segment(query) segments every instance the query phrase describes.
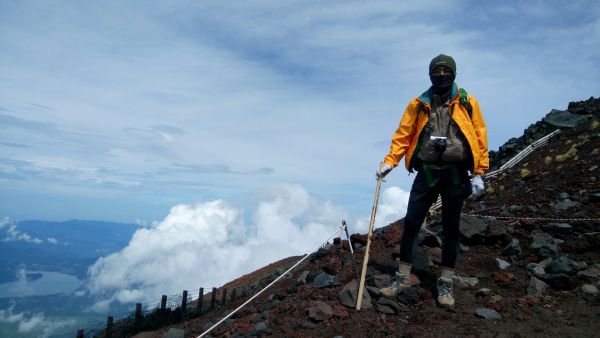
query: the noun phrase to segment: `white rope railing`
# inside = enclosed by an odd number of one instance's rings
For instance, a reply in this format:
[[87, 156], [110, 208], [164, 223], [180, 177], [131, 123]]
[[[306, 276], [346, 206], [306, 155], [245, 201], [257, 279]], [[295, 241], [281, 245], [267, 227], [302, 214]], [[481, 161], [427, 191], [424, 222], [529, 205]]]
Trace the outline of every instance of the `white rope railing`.
[[344, 230], [345, 224], [343, 224], [324, 242], [321, 244], [313, 251], [305, 256], [299, 261], [282, 274], [272, 282], [257, 293], [237, 308], [235, 309], [200, 335], [196, 337], [199, 338], [203, 337], [206, 335], [233, 315], [256, 298], [270, 287], [276, 283], [304, 261], [305, 260], [320, 249], [322, 247], [329, 242], [329, 240], [339, 233]]

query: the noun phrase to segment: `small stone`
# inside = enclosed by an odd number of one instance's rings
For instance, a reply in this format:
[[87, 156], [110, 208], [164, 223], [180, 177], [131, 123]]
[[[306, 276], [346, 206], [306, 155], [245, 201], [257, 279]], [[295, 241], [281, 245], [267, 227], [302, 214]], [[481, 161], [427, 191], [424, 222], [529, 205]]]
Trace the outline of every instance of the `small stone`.
[[498, 295], [494, 295], [490, 297], [490, 298], [486, 303], [487, 306], [499, 312], [503, 310], [504, 304], [502, 296]]
[[462, 252], [468, 252], [470, 249], [470, 247], [462, 243], [459, 243], [459, 251]]
[[373, 281], [373, 285], [378, 288], [382, 288], [387, 286], [389, 285], [391, 280], [391, 276], [386, 274], [379, 274], [381, 275], [377, 275], [373, 276], [372, 281]]
[[455, 285], [460, 286], [464, 288], [471, 288], [475, 287], [478, 283], [479, 282], [478, 278], [474, 277], [465, 277], [457, 275], [452, 275], [452, 279], [455, 284]]
[[[408, 307], [405, 305], [401, 303], [399, 303], [391, 299], [383, 297], [381, 297], [376, 305], [377, 310], [384, 313], [393, 314], [399, 314], [397, 313], [408, 311]], [[387, 309], [389, 309], [393, 310], [390, 313]], [[382, 309], [384, 308], [388, 308], [386, 309]]]
[[573, 228], [570, 224], [564, 223], [551, 223], [547, 224], [544, 224], [541, 226], [542, 230], [555, 234], [563, 234], [572, 232]]
[[493, 272], [492, 274], [492, 278], [495, 283], [500, 286], [506, 286], [512, 283], [515, 276], [509, 273], [501, 272]]
[[496, 263], [497, 261], [498, 267], [502, 270], [506, 270], [511, 264], [508, 262], [499, 258], [496, 258]]
[[261, 321], [262, 322], [259, 322], [255, 325], [254, 330], [257, 332], [265, 331], [267, 329], [267, 325], [266, 323]]
[[518, 239], [512, 238], [506, 247], [503, 249], [502, 254], [506, 256], [519, 256], [522, 254], [522, 250]]
[[561, 274], [563, 273], [569, 275], [573, 275], [577, 273], [578, 268], [578, 264], [573, 260], [566, 256], [562, 256], [557, 259], [553, 260], [545, 269], [547, 273], [556, 274]]
[[527, 294], [537, 296], [541, 296], [546, 289], [548, 288], [548, 284], [536, 277], [531, 277], [530, 282], [527, 288]]
[[487, 288], [480, 288], [475, 294], [476, 297], [480, 298], [484, 298], [490, 295], [492, 291], [491, 289]]
[[566, 211], [573, 208], [578, 206], [579, 203], [571, 200], [567, 198], [558, 202], [554, 203], [553, 208], [557, 211]]
[[482, 318], [492, 320], [499, 320], [503, 317], [498, 312], [492, 309], [484, 308], [479, 308], [475, 310], [475, 315]]
[[583, 271], [579, 271], [577, 274], [578, 277], [581, 277], [589, 279], [596, 279], [600, 278], [600, 267], [596, 264]]
[[529, 248], [535, 254], [543, 258], [550, 256], [556, 256], [558, 249], [557, 245], [557, 240], [550, 235], [544, 232], [540, 232], [532, 235], [532, 241]]
[[185, 336], [185, 331], [180, 329], [174, 328], [169, 328], [169, 329], [163, 336], [162, 334], [162, 338], [184, 338]]
[[599, 293], [598, 289], [595, 285], [589, 284], [585, 284], [581, 286], [581, 288], [582, 292], [589, 295], [595, 295]]
[[333, 312], [332, 308], [329, 304], [319, 301], [311, 301], [311, 304], [308, 310], [308, 317], [313, 320], [318, 322], [326, 320], [333, 316]]
[[561, 192], [559, 196], [560, 196], [560, 199], [568, 199], [570, 197], [568, 193], [564, 192]]
[[340, 285], [341, 284], [338, 278], [323, 271], [317, 276], [315, 278], [312, 284], [313, 287], [318, 288], [325, 288], [333, 286]]
[[527, 263], [526, 270], [529, 272], [538, 277], [545, 275], [545, 269], [541, 264], [537, 263], [529, 263], [528, 265]]

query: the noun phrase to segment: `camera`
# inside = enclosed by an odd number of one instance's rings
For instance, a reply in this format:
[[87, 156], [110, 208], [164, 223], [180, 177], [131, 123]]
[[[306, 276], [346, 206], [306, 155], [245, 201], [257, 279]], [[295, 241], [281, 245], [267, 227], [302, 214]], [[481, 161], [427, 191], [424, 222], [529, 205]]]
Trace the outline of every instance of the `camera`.
[[442, 153], [446, 150], [447, 144], [446, 137], [440, 137], [432, 136], [431, 139], [433, 140], [434, 148], [437, 152]]

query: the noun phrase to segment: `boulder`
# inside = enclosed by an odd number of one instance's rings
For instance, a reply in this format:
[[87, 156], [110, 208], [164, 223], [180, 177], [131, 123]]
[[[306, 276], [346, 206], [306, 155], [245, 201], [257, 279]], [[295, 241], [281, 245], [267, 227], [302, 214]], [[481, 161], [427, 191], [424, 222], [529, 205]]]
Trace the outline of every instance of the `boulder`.
[[474, 217], [461, 216], [460, 223], [460, 232], [465, 242], [469, 244], [477, 243], [481, 243], [486, 236], [488, 227], [483, 219]]
[[532, 235], [532, 241], [529, 247], [530, 250], [538, 256], [544, 258], [550, 256], [556, 256], [558, 249], [557, 244], [557, 240], [550, 235], [544, 232], [540, 232]]
[[581, 286], [581, 291], [585, 294], [591, 295], [595, 295], [599, 292], [597, 287], [595, 285], [591, 284], [585, 284]]
[[[344, 286], [342, 290], [338, 293], [338, 297], [341, 303], [342, 304], [350, 308], [355, 308], [356, 306], [357, 297], [359, 284], [357, 280], [353, 278], [353, 280]], [[361, 308], [372, 308], [371, 297], [368, 292], [363, 292], [363, 296], [361, 306]]]
[[573, 275], [577, 273], [578, 269], [578, 263], [566, 256], [562, 256], [549, 263], [545, 269], [546, 272], [552, 274], [562, 274]]
[[551, 109], [553, 110], [545, 116], [541, 121], [552, 126], [561, 128], [564, 127], [569, 128], [573, 128], [588, 121], [591, 117], [591, 115], [587, 115], [573, 114], [568, 111], [564, 111], [555, 109]]
[[341, 284], [338, 278], [323, 271], [318, 275], [315, 278], [312, 283], [312, 286], [316, 288], [325, 288], [333, 286], [336, 286]]

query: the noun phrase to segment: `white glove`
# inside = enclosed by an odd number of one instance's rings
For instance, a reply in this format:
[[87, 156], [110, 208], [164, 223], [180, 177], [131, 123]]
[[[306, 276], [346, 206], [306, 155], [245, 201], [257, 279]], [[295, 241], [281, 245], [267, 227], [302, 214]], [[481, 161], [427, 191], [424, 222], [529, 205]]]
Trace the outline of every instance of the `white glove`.
[[472, 194], [474, 198], [477, 198], [481, 196], [485, 192], [485, 188], [483, 180], [480, 175], [475, 175], [471, 180]]
[[376, 179], [383, 179], [392, 169], [391, 165], [390, 165], [386, 163], [382, 162], [376, 172]]

